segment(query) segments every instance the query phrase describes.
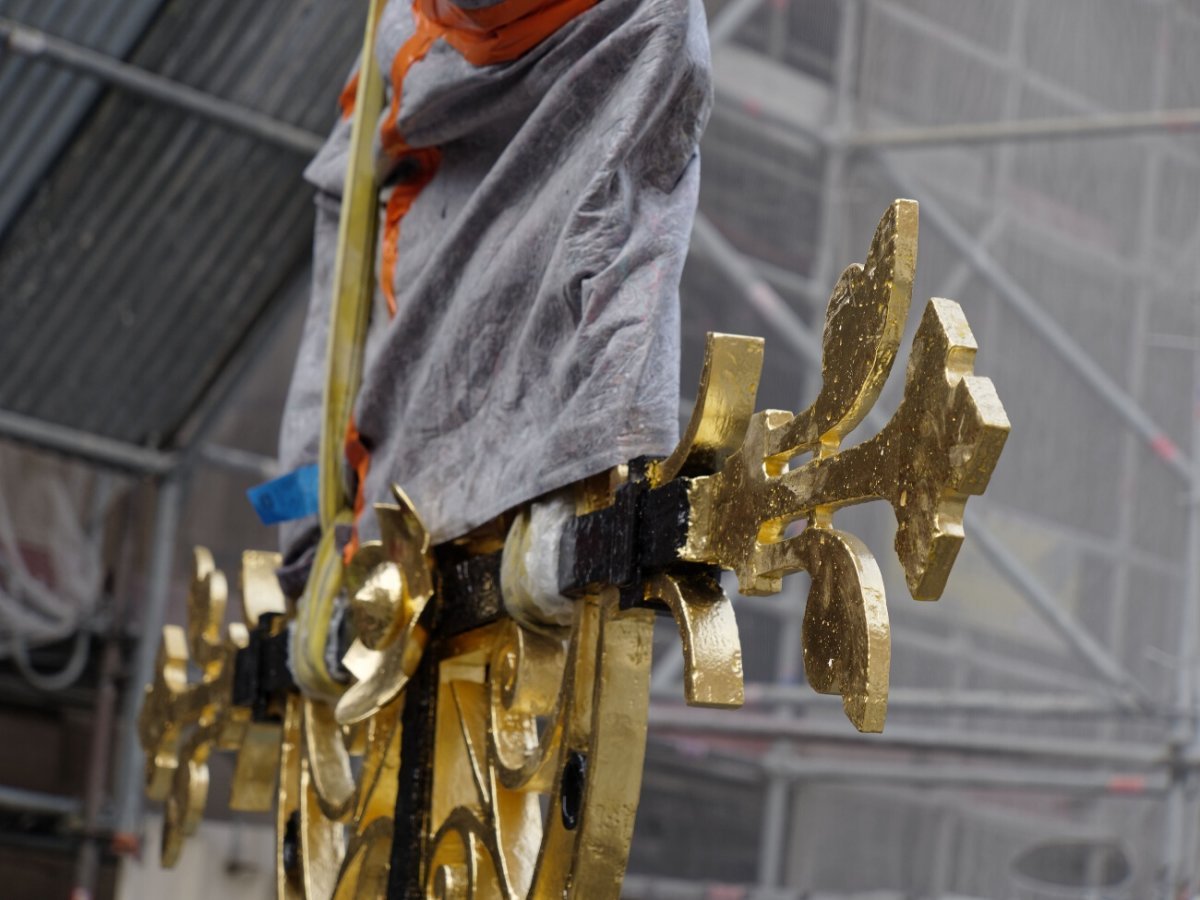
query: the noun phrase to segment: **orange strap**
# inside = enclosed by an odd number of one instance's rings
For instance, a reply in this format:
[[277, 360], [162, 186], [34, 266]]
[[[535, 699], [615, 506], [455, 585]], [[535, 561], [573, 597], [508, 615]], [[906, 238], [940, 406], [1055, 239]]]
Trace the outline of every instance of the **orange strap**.
[[343, 120], [349, 120], [353, 114], [357, 97], [357, 92], [359, 77], [359, 72], [356, 70], [341, 92], [338, 99], [338, 103]]
[[[394, 284], [401, 222], [425, 186], [435, 177], [442, 157], [437, 147], [415, 148], [409, 145], [397, 128], [405, 78], [413, 65], [425, 57], [440, 37], [476, 67], [515, 60], [594, 4], [597, 0], [505, 0], [480, 10], [466, 10], [448, 0], [413, 0], [414, 32], [395, 54], [390, 71], [392, 97], [380, 131], [382, 149], [394, 159], [407, 159], [418, 167], [416, 174], [394, 187], [386, 207], [382, 242], [379, 281], [391, 317], [397, 310]], [[364, 503], [364, 486], [371, 461], [352, 418], [346, 435], [346, 456], [358, 478], [354, 511], [356, 524]], [[339, 102], [344, 116], [352, 113], [357, 85], [357, 73], [344, 88]], [[347, 562], [356, 550], [359, 543], [356, 527], [344, 552]]]
[[520, 57], [578, 15], [595, 5], [596, 0], [503, 0], [499, 3], [478, 9], [468, 9], [457, 6], [450, 0], [416, 0], [416, 5], [424, 16], [443, 27], [445, 40], [473, 65], [478, 66], [507, 62]]
[[344, 563], [348, 566], [359, 546], [357, 523], [365, 505], [365, 484], [370, 464], [369, 452], [361, 439], [353, 414], [347, 424], [347, 431], [344, 442], [345, 456], [355, 474], [357, 481], [353, 506], [353, 526], [350, 538], [342, 553]]

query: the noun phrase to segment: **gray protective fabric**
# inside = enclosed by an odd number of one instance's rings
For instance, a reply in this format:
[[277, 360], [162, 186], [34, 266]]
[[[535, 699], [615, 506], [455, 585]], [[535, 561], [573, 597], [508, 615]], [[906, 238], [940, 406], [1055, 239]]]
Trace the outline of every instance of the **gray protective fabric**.
[[[412, 147], [439, 146], [443, 164], [402, 221], [395, 284], [398, 312], [390, 321], [381, 292], [375, 298], [355, 422], [372, 456], [364, 497], [370, 503], [390, 500], [391, 481], [405, 487], [437, 543], [463, 534], [513, 506], [637, 456], [669, 453], [678, 437], [679, 283], [697, 199], [699, 168], [697, 145], [711, 104], [710, 65], [703, 8], [700, 0], [603, 0], [516, 61], [475, 68], [442, 40], [410, 70], [403, 91], [399, 129]], [[350, 127], [340, 123], [305, 174], [318, 190], [312, 301], [284, 418], [280, 456], [286, 471], [316, 460], [338, 212]], [[385, 68], [414, 27], [410, 3], [392, 1], [384, 10], [376, 52]], [[299, 566], [315, 532], [311, 520], [284, 526], [284, 555]], [[358, 525], [364, 541], [378, 535], [374, 516], [366, 512]], [[385, 179], [404, 169], [379, 157]]]

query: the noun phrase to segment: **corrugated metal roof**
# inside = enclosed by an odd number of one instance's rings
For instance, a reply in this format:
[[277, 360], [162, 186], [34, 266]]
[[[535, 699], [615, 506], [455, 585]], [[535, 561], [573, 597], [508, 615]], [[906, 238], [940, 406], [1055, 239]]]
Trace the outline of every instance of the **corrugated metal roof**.
[[[253, 324], [309, 256], [312, 194], [300, 178], [305, 159], [168, 108], [113, 91], [98, 102], [0, 245], [0, 407], [129, 442], [160, 445], [178, 429]], [[201, 4], [173, 0], [162, 7], [129, 59], [134, 64], [312, 131], [325, 131], [336, 116], [335, 98], [357, 52], [366, 3], [214, 0]], [[36, 116], [46, 73], [30, 67], [20, 78], [29, 81], [17, 112], [5, 101], [6, 116]], [[62, 33], [50, 14], [40, 24], [50, 33]], [[12, 18], [33, 24], [13, 9]]]
[[[78, 77], [41, 61], [0, 53], [0, 133], [5, 139], [0, 144], [0, 234], [4, 233], [8, 224], [60, 152], [86, 112], [94, 105], [102, 89], [95, 81]], [[125, 57], [154, 14], [163, 4], [161, 0], [0, 0], [0, 15], [54, 34], [111, 56]]]

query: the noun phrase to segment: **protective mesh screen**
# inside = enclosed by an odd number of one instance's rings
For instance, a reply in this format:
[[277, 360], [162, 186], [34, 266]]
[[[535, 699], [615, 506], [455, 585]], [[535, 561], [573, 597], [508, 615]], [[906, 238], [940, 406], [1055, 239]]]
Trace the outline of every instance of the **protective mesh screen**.
[[[1200, 332], [1196, 287], [1200, 264], [1200, 136], [1184, 130], [890, 146], [861, 139], [904, 131], [1045, 118], [1101, 117], [1200, 106], [1200, 11], [1194, 3], [1105, 0], [969, 3], [958, 0], [873, 0], [857, 3], [767, 1], [714, 48], [718, 101], [704, 147], [703, 212], [805, 322], [820, 323], [825, 298], [842, 266], [863, 258], [879, 216], [894, 197], [911, 196], [923, 203], [918, 270], [909, 334], [929, 296], [949, 296], [961, 302], [981, 347], [975, 371], [993, 378], [1014, 428], [986, 497], [973, 500], [966, 544], [942, 602], [918, 605], [909, 598], [891, 546], [895, 523], [887, 507], [839, 514], [837, 522], [868, 540], [886, 575], [894, 630], [892, 691], [971, 691], [1110, 696], [1095, 658], [1101, 655], [1135, 682], [1150, 713], [1042, 716], [923, 711], [896, 703], [887, 728], [1060, 739], [1074, 747], [1112, 741], [1162, 747], [1168, 730], [1163, 713], [1191, 692], [1196, 638], [1185, 572], [1200, 562], [1188, 556], [1190, 457], [1200, 451], [1195, 439]], [[1163, 859], [1162, 807], [1113, 798], [1099, 763], [1085, 803], [1031, 804], [1028, 789], [946, 793], [961, 853], [933, 850], [947, 821], [920, 806], [875, 820], [871, 841], [827, 841], [788, 870], [787, 882], [801, 889], [956, 890], [974, 896], [1012, 896], [1018, 888], [1006, 859], [972, 866], [998, 827], [988, 810], [1029, 804], [1029, 816], [1082, 838], [1123, 837], [1135, 862], [1132, 879], [1112, 896], [1148, 896]], [[696, 252], [685, 280], [685, 392], [696, 376], [704, 327], [767, 335], [768, 370], [759, 404], [797, 409], [816, 394], [814, 370], [742, 302], [736, 284]], [[1096, 652], [1088, 662], [1030, 601], [1028, 583], [981, 554], [970, 525], [985, 527]], [[838, 791], [795, 799], [815, 822], [853, 822], [852, 803]], [[786, 629], [759, 629], [746, 655], [775, 659], [780, 678], [803, 679], [779, 642]], [[1040, 838], [1006, 819], [1004, 844], [1017, 850]], [[900, 360], [879, 405], [890, 414], [898, 401], [904, 371]], [[1049, 766], [1049, 758], [1013, 762], [990, 757], [1004, 771]], [[882, 843], [913, 850], [903, 865], [877, 852]], [[715, 3], [708, 8], [713, 24], [745, 4]], [[1003, 275], [989, 278], [963, 254], [964, 246]], [[801, 757], [829, 755], [827, 748], [791, 747]], [[840, 716], [836, 703], [803, 714]], [[1094, 366], [1104, 384], [1088, 383], [1086, 367]], [[859, 145], [839, 151], [839, 135]]]

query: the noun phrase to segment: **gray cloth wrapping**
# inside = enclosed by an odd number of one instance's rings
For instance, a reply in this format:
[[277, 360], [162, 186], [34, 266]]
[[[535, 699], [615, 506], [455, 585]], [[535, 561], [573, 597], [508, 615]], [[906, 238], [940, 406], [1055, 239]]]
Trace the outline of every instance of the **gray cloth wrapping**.
[[[368, 504], [389, 501], [392, 481], [408, 491], [436, 543], [461, 535], [516, 505], [640, 455], [669, 453], [678, 435], [679, 284], [697, 199], [699, 171], [698, 142], [711, 106], [710, 61], [701, 0], [602, 0], [514, 62], [475, 68], [441, 39], [407, 74], [398, 127], [411, 147], [439, 146], [443, 163], [401, 222], [395, 282], [397, 313], [391, 320], [377, 288], [354, 419], [371, 458], [364, 496]], [[349, 143], [349, 124], [341, 122], [305, 173], [318, 190], [312, 299], [282, 425], [281, 460], [286, 472], [317, 459], [338, 213]], [[392, 0], [383, 13], [376, 50], [385, 70], [414, 27], [411, 6]], [[282, 545], [293, 576], [302, 576], [316, 529], [312, 519], [285, 524]], [[404, 167], [379, 153], [382, 181], [404, 175]], [[363, 541], [378, 536], [375, 517], [367, 511], [358, 524]]]

